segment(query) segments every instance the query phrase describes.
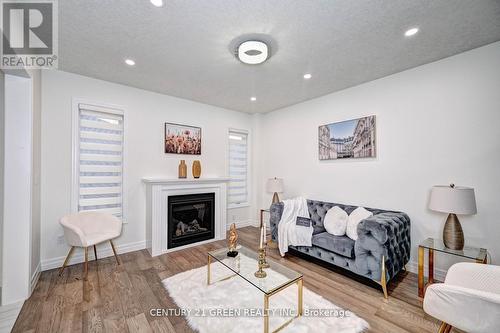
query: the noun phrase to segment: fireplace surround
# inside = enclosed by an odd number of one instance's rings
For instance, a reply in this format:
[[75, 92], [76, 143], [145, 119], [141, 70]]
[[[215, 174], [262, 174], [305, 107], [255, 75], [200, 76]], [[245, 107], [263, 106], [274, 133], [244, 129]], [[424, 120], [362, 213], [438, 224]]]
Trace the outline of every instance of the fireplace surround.
[[[218, 177], [194, 179], [173, 179], [153, 177], [142, 178], [146, 191], [146, 247], [152, 256], [157, 256], [166, 253], [206, 243], [225, 239], [226, 234], [227, 208], [227, 185], [229, 178]], [[169, 214], [169, 197], [177, 196], [203, 194], [212, 193], [214, 197], [213, 210], [213, 237], [204, 240], [198, 239], [192, 242], [187, 242], [184, 244], [176, 244], [175, 247], [169, 246], [169, 241], [172, 242], [173, 238], [169, 232], [168, 228]], [[197, 226], [192, 225], [191, 230]]]

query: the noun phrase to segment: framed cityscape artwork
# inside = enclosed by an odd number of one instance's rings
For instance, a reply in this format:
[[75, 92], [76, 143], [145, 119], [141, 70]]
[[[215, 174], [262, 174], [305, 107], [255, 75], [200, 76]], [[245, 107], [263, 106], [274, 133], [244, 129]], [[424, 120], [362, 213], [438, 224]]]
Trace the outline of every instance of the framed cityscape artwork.
[[349, 159], [350, 158], [371, 158], [376, 157], [376, 117], [374, 115], [365, 117], [339, 122], [319, 126], [318, 135], [319, 160]]
[[201, 155], [201, 143], [202, 145], [201, 129], [200, 127], [196, 127], [178, 124], [170, 123], [165, 123], [165, 140], [164, 138], [165, 153], [180, 154]]

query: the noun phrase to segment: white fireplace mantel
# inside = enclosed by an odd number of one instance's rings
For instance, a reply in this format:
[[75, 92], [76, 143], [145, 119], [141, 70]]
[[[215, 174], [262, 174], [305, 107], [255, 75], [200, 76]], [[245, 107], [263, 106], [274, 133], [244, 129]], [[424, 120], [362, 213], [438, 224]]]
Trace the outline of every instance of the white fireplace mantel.
[[217, 177], [203, 178], [193, 179], [183, 178], [185, 179], [177, 178], [173, 178], [151, 177], [146, 177], [141, 180], [147, 184], [201, 184], [214, 183], [229, 182], [230, 178], [226, 177]]
[[[225, 239], [226, 233], [227, 207], [227, 182], [229, 182], [229, 178], [223, 177], [219, 177], [192, 179], [179, 179], [156, 177], [146, 177], [141, 180], [146, 184], [146, 228], [147, 248], [152, 256], [157, 256], [161, 254], [213, 241]], [[197, 194], [199, 193], [215, 193], [215, 235], [214, 239], [209, 240], [169, 249], [167, 248], [168, 196], [191, 194]]]

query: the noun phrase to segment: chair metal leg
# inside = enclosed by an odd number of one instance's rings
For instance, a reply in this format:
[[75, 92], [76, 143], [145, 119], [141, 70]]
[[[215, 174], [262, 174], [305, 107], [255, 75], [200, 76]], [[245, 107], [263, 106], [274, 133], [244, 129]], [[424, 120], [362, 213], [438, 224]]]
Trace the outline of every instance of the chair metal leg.
[[438, 333], [449, 333], [451, 331], [452, 327], [452, 326], [444, 322], [442, 322], [438, 330]]
[[87, 281], [88, 279], [88, 247], [85, 247], [84, 250], [85, 261], [84, 264], [84, 280]]
[[69, 251], [66, 257], [62, 267], [60, 268], [59, 272], [59, 276], [61, 276], [70, 259], [71, 256], [74, 249], [74, 246], [72, 246]]
[[118, 265], [120, 265], [120, 262], [116, 252], [115, 247], [112, 241], [113, 240], [109, 240], [110, 243], [114, 254], [116, 260]]
[[96, 248], [96, 245], [93, 245], [95, 259], [96, 262], [98, 260]]

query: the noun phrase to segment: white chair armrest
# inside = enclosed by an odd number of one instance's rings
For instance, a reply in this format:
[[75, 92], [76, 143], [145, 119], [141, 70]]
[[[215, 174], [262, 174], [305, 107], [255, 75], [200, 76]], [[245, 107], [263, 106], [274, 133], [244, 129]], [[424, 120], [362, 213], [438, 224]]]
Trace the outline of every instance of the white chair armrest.
[[434, 317], [464, 331], [472, 333], [483, 333], [496, 332], [500, 331], [500, 295], [495, 293], [477, 290], [454, 285], [450, 285], [446, 283], [438, 283], [429, 286], [426, 291], [423, 306], [425, 312]]
[[445, 284], [459, 286], [467, 288], [500, 294], [500, 266], [474, 263], [458, 263], [451, 266], [447, 273], [445, 280]]
[[77, 246], [81, 247], [85, 246], [86, 240], [85, 242], [85, 237], [82, 231], [77, 227], [76, 226], [69, 223], [64, 219], [64, 218], [60, 220], [60, 224], [62, 225], [64, 233], [65, 238], [67, 242], [70, 246]]

